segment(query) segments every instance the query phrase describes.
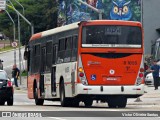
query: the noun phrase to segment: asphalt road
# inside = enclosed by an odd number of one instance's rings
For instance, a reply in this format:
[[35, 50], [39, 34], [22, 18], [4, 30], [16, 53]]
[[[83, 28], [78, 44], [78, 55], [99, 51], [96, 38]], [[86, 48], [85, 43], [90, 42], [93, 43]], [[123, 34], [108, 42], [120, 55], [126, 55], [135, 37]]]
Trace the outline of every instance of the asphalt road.
[[[14, 50], [11, 50], [11, 51], [3, 53], [0, 54], [0, 60], [1, 58], [4, 62], [3, 63], [4, 70], [8, 73], [9, 77], [11, 77], [12, 66], [13, 66], [15, 58], [14, 55]], [[24, 48], [21, 48], [21, 59], [22, 57], [21, 67], [22, 71], [25, 67], [25, 63], [23, 59]], [[16, 62], [18, 68], [19, 66], [19, 49], [16, 49]]]

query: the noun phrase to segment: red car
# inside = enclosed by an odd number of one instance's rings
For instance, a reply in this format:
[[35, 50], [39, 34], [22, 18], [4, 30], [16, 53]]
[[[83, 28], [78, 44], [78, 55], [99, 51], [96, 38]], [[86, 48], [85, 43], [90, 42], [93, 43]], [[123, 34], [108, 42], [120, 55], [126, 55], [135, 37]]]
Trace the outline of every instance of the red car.
[[0, 70], [0, 105], [4, 105], [6, 101], [7, 103], [7, 105], [12, 106], [13, 104], [13, 98], [14, 90], [12, 84], [12, 83], [8, 77], [6, 72], [4, 70]]

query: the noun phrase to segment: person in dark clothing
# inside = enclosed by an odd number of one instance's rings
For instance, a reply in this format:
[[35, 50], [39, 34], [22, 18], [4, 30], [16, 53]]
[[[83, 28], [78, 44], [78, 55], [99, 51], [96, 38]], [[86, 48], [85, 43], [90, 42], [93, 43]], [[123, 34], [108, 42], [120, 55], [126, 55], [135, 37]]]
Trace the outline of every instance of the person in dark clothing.
[[3, 70], [3, 63], [2, 62], [4, 61], [0, 59], [0, 70]]
[[17, 65], [13, 65], [12, 74], [12, 76], [14, 79], [15, 86], [18, 87], [18, 82], [17, 82], [19, 75], [20, 72], [18, 68], [17, 69]]
[[160, 66], [158, 64], [157, 66], [157, 61], [155, 60], [154, 59], [153, 64], [151, 67], [150, 72], [152, 72], [153, 77], [154, 81], [154, 86], [156, 91], [158, 89], [159, 81], [159, 77], [160, 79], [159, 74]]

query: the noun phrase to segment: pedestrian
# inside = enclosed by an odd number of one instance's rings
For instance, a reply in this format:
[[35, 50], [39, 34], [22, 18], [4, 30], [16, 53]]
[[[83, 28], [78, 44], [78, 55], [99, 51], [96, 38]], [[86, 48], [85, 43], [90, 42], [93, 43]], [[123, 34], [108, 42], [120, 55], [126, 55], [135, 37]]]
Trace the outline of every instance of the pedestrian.
[[150, 72], [152, 72], [153, 77], [154, 81], [154, 86], [156, 91], [158, 89], [159, 81], [160, 78], [159, 75], [160, 66], [158, 64], [157, 66], [157, 61], [155, 60], [153, 60], [152, 67], [151, 65]]
[[3, 63], [2, 62], [4, 61], [0, 59], [0, 70], [3, 70]]
[[12, 70], [12, 76], [14, 79], [15, 86], [18, 87], [18, 80], [17, 82], [19, 75], [20, 71], [18, 70], [20, 69], [18, 69], [16, 64], [14, 64]]

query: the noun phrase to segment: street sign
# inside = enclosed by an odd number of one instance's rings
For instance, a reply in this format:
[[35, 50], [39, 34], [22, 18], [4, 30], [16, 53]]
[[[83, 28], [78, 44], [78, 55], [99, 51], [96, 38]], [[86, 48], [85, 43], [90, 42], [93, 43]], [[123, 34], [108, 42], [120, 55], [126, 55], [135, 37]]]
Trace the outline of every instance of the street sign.
[[17, 42], [12, 42], [12, 47], [17, 47]]
[[6, 8], [6, 0], [0, 0], [0, 10], [5, 10]]

